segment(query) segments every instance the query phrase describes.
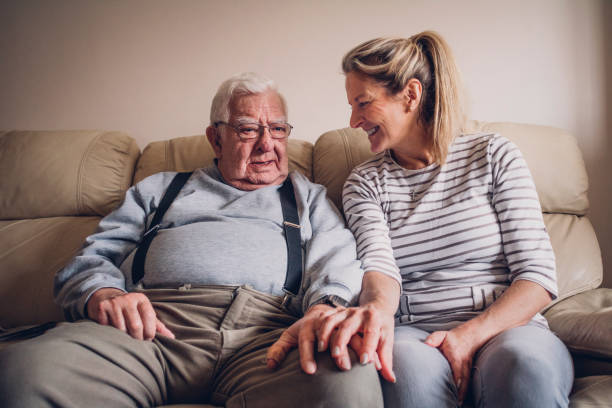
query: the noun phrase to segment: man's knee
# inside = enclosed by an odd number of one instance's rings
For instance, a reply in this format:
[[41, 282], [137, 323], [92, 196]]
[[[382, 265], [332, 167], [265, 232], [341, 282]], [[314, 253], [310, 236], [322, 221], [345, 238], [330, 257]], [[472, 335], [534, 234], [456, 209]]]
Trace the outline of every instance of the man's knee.
[[313, 406], [318, 406], [341, 407], [345, 406], [356, 407], [383, 407], [383, 401], [382, 392], [378, 373], [373, 364], [360, 365], [353, 354], [351, 357], [352, 368], [347, 371], [340, 371], [331, 358], [327, 357], [318, 361], [320, 375], [315, 375], [315, 380], [312, 385]]
[[[57, 371], [55, 358], [59, 355], [52, 347], [38, 347], [29, 340], [6, 348], [0, 352], [0, 394], [2, 401], [2, 406], [11, 407], [32, 405], [37, 398], [42, 398], [52, 381], [60, 375]], [[42, 399], [35, 406], [42, 406]]]

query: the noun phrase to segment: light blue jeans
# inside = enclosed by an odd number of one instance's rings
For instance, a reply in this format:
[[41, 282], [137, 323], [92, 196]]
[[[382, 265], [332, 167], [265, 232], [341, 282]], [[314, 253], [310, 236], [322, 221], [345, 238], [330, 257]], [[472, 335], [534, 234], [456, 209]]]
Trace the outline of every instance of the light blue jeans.
[[[573, 382], [573, 367], [571, 357], [565, 345], [549, 330], [536, 325], [526, 325], [504, 331], [487, 342], [478, 352], [475, 357], [470, 385], [471, 394], [465, 401], [479, 407], [568, 407], [568, 398]], [[441, 352], [423, 343], [429, 332], [408, 326], [400, 326], [395, 329], [393, 361], [397, 382], [392, 384], [382, 380], [385, 408], [431, 407], [457, 407], [459, 404], [450, 366]]]

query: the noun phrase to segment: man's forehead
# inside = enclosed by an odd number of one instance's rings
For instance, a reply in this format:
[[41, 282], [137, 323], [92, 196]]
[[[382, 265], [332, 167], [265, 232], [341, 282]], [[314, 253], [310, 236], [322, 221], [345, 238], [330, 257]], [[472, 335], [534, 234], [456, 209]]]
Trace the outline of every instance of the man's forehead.
[[244, 119], [244, 121], [248, 121], [263, 115], [270, 116], [268, 120], [278, 120], [285, 119], [286, 116], [281, 98], [277, 92], [273, 91], [267, 91], [265, 92], [256, 94], [238, 95], [232, 98], [230, 105], [230, 116], [236, 120]]

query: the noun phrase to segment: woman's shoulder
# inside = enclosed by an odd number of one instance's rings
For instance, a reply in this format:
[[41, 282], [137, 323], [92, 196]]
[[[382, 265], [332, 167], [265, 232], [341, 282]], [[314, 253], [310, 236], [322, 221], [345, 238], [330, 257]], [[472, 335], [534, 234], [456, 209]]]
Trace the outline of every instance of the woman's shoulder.
[[381, 170], [389, 166], [388, 154], [387, 151], [377, 154], [365, 161], [355, 166], [351, 172], [351, 175], [354, 174], [364, 177], [369, 178], [375, 177], [376, 175], [380, 174]]
[[467, 152], [465, 151], [475, 152], [480, 150], [485, 151], [493, 152], [502, 148], [502, 150], [509, 149], [516, 149], [514, 143], [500, 133], [490, 132], [475, 132], [473, 133], [465, 133], [461, 134], [454, 139], [451, 149], [451, 152]]

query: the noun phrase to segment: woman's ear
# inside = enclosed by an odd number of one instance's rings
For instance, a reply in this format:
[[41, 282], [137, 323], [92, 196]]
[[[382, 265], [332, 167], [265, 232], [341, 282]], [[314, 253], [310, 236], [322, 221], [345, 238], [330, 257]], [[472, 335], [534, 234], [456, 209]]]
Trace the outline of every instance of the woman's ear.
[[402, 91], [402, 95], [406, 105], [406, 111], [411, 112], [416, 111], [420, 103], [422, 94], [422, 85], [420, 81], [415, 78], [411, 78], [406, 85]]
[[220, 160], [222, 150], [220, 136], [219, 132], [217, 128], [213, 126], [208, 126], [206, 129], [206, 135], [209, 142], [215, 153], [216, 158]]

